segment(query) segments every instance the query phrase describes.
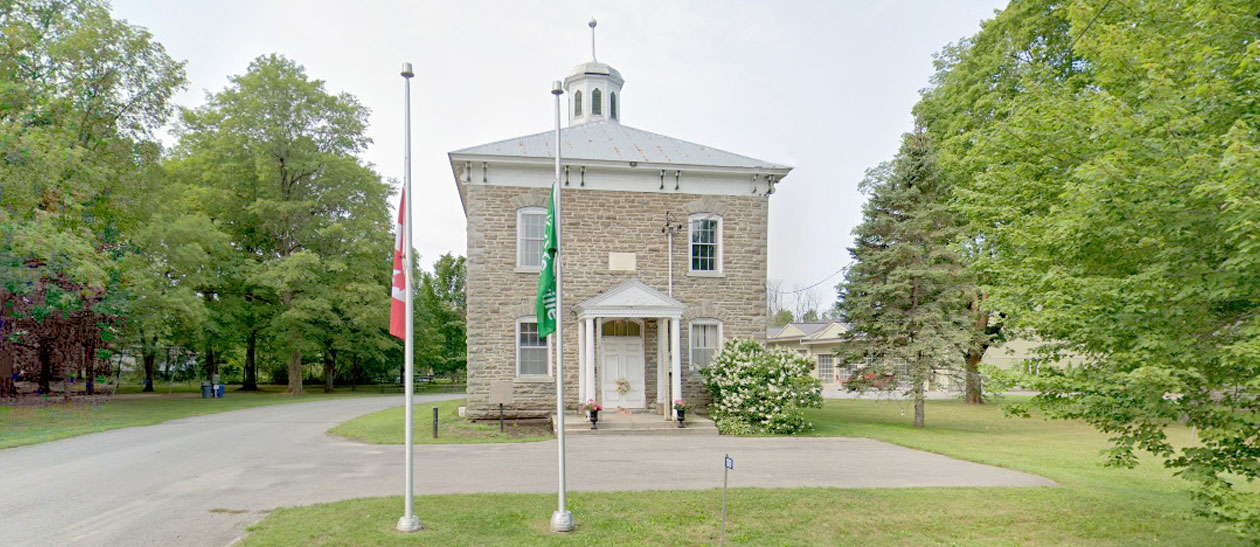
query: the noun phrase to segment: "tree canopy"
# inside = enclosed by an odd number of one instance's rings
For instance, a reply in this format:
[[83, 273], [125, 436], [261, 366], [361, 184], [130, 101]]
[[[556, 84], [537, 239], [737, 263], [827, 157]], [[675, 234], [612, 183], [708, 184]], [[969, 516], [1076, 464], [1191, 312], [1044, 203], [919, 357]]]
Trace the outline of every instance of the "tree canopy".
[[145, 30], [111, 18], [102, 1], [0, 1], [0, 356], [0, 396], [12, 395], [12, 356], [38, 354], [40, 390], [47, 393], [54, 358], [91, 369], [107, 340], [112, 340], [128, 301], [122, 291], [121, 258], [129, 252], [127, 234], [145, 222], [155, 187], [161, 184], [155, 172], [160, 148], [150, 135], [171, 113], [170, 96], [184, 84], [184, 69]]
[[[1238, 0], [1204, 0], [1181, 2], [1082, 0], [1069, 2], [1015, 1], [977, 34], [942, 53], [933, 84], [915, 111], [939, 146], [943, 175], [953, 190], [953, 204], [985, 251], [976, 255], [975, 266], [992, 275], [992, 299], [1022, 331], [1050, 342], [1043, 349], [1048, 360], [1070, 355], [1077, 365], [1066, 369], [1044, 368], [1030, 383], [1041, 392], [1034, 402], [1051, 416], [1083, 419], [1113, 436], [1109, 460], [1116, 465], [1135, 465], [1137, 449], [1152, 452], [1196, 484], [1201, 510], [1244, 537], [1260, 539], [1260, 495], [1239, 485], [1260, 477], [1260, 381], [1260, 249], [1258, 183], [1260, 179], [1260, 49], [1255, 4]], [[1163, 430], [1182, 422], [1199, 436], [1196, 446], [1173, 446]]]
[[[327, 93], [323, 82], [309, 78], [299, 64], [275, 54], [255, 58], [245, 74], [232, 78], [229, 87], [211, 96], [204, 106], [182, 113], [179, 130], [180, 139], [170, 169], [200, 192], [200, 208], [225, 229], [242, 261], [235, 284], [247, 295], [263, 295], [277, 304], [265, 329], [289, 352], [287, 372], [290, 393], [302, 392], [302, 352], [323, 352], [328, 374], [336, 370], [329, 360], [355, 336], [374, 334], [361, 323], [371, 317], [362, 307], [380, 310], [379, 320], [387, 317], [388, 297], [386, 278], [390, 238], [387, 204], [389, 188], [357, 155], [369, 142], [365, 134], [368, 111], [350, 95]], [[246, 329], [252, 337], [261, 326], [252, 321]], [[205, 291], [218, 293], [222, 289], [207, 287]]]

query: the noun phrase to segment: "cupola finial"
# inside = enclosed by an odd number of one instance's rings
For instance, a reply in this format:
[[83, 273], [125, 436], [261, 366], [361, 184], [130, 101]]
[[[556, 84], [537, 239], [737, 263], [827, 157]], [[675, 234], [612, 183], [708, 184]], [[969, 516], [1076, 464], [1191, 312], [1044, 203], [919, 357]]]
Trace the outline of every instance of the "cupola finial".
[[588, 26], [590, 27], [592, 35], [592, 61], [597, 63], [595, 44], [595, 29], [597, 25], [597, 20], [593, 18], [588, 22]]

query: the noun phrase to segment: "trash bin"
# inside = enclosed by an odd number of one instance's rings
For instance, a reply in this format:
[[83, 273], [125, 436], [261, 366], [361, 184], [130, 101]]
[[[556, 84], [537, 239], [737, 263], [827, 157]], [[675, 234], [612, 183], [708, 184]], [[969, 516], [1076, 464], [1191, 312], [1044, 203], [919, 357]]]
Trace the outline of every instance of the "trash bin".
[[202, 398], [209, 398], [213, 397], [212, 385], [210, 382], [202, 381], [201, 384], [201, 394]]
[[217, 396], [218, 398], [222, 398], [224, 397], [225, 389], [225, 385], [223, 384], [218, 384], [217, 389]]

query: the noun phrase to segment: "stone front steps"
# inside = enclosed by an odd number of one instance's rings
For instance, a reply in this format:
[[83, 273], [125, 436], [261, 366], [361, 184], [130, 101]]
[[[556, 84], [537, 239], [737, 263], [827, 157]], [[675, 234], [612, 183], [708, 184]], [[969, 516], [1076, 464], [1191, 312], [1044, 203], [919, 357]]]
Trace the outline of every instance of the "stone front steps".
[[[679, 428], [677, 421], [665, 421], [661, 415], [646, 410], [626, 411], [604, 411], [599, 414], [598, 429], [591, 429], [591, 423], [584, 412], [579, 414], [571, 413], [565, 415], [565, 435], [704, 435], [717, 436], [718, 431], [713, 421], [707, 417], [688, 413], [685, 422], [685, 428]], [[552, 414], [553, 432], [558, 421]]]

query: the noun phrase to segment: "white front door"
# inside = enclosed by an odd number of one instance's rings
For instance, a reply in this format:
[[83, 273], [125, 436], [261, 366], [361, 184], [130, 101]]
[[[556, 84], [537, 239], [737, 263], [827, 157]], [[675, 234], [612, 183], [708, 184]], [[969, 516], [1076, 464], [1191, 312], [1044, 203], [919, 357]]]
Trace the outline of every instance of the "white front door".
[[601, 400], [607, 411], [617, 407], [630, 408], [646, 408], [645, 379], [645, 363], [643, 341], [641, 336], [605, 336], [600, 339]]

